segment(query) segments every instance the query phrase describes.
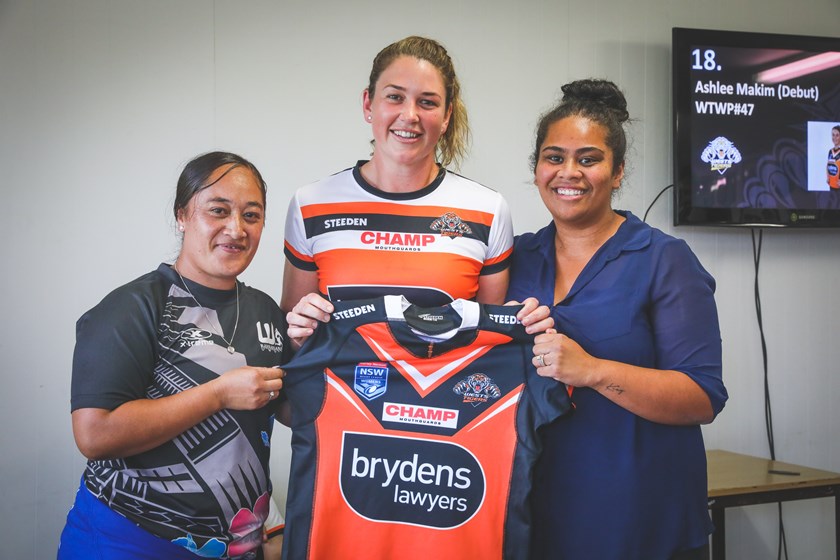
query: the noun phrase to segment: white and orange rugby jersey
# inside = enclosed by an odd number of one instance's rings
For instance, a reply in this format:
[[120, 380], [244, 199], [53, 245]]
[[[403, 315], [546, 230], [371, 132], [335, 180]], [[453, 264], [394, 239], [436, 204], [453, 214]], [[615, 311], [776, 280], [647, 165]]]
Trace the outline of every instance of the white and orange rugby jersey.
[[832, 189], [840, 189], [840, 149], [836, 150], [833, 148], [828, 150], [827, 171], [827, 175], [829, 187]]
[[318, 272], [320, 292], [333, 301], [377, 297], [383, 295], [403, 295], [417, 305], [442, 305], [458, 298], [473, 299], [477, 293], [479, 276], [505, 270], [509, 265], [513, 239], [510, 211], [504, 198], [495, 191], [442, 168], [436, 179], [428, 187], [412, 193], [387, 193], [372, 187], [360, 175], [361, 162], [356, 166], [298, 190], [290, 201], [285, 228], [285, 255], [295, 267]]
[[514, 317], [520, 306], [492, 306], [459, 299], [444, 307], [416, 307], [399, 295], [337, 302], [331, 321], [321, 325], [286, 368], [285, 386], [292, 408], [292, 452], [283, 558], [340, 560], [366, 558], [412, 560], [435, 558], [458, 559], [527, 559], [529, 546], [531, 472], [540, 447], [537, 429], [570, 411], [571, 403], [564, 384], [537, 375], [531, 362], [533, 340]]

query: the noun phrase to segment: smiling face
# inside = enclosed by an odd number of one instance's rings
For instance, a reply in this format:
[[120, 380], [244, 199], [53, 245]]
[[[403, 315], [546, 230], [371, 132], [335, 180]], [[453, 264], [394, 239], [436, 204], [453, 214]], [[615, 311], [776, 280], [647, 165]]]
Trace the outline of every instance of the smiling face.
[[371, 123], [375, 144], [374, 158], [380, 162], [411, 166], [416, 165], [433, 165], [435, 161], [435, 152], [438, 141], [448, 125], [451, 111], [447, 104], [444, 82], [439, 70], [428, 61], [409, 56], [402, 56], [395, 59], [379, 76], [374, 91], [364, 90], [363, 95], [363, 109], [367, 122]]
[[256, 253], [264, 225], [265, 204], [263, 194], [253, 173], [247, 167], [226, 165], [215, 170], [207, 181], [210, 186], [197, 192], [178, 215], [178, 223], [183, 232], [183, 245], [176, 263], [177, 270], [185, 277], [210, 288], [221, 289], [230, 289], [234, 287], [236, 277], [247, 268]]
[[535, 183], [538, 187], [542, 200], [558, 225], [573, 225], [578, 228], [596, 226], [614, 218], [611, 206], [611, 198], [613, 191], [619, 188], [623, 177], [623, 162], [614, 170], [613, 153], [606, 143], [606, 129], [596, 122], [581, 116], [573, 115], [561, 119], [551, 124], [539, 149], [535, 169]]
[[840, 132], [837, 128], [833, 128], [831, 132], [831, 135], [832, 141], [835, 147], [840, 147]]

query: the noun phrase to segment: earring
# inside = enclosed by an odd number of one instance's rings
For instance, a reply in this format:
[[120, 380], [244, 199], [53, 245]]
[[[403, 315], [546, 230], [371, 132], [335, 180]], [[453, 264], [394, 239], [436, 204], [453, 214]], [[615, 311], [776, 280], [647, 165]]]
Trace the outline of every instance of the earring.
[[371, 121], [372, 120], [372, 116], [370, 115], [368, 115], [367, 118], [368, 121]]
[[185, 229], [184, 225], [179, 225], [179, 231], [184, 232], [185, 230]]

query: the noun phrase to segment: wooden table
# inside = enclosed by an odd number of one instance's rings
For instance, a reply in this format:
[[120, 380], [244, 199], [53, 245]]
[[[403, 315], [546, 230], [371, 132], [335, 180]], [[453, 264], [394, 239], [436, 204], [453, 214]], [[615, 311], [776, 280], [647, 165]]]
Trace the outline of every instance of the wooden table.
[[712, 560], [725, 560], [725, 508], [814, 498], [835, 497], [835, 536], [836, 558], [840, 560], [840, 488], [840, 474], [772, 460], [719, 450], [706, 451], [708, 474], [708, 503], [715, 529], [712, 538]]

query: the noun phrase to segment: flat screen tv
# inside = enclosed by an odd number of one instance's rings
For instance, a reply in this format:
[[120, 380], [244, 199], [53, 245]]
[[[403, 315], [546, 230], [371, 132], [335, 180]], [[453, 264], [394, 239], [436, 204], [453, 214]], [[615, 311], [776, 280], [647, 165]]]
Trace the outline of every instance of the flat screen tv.
[[672, 30], [674, 154], [674, 225], [767, 226], [806, 228], [840, 226], [840, 61], [840, 38], [833, 38], [679, 28]]

